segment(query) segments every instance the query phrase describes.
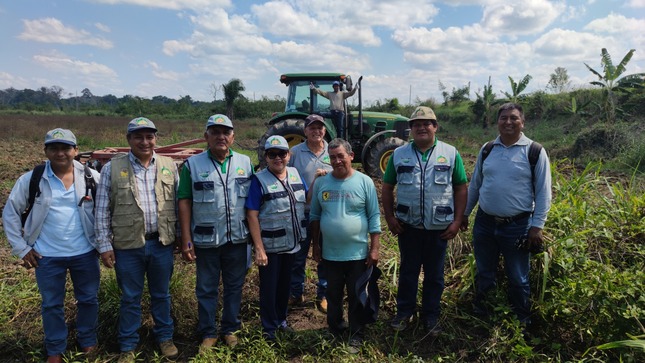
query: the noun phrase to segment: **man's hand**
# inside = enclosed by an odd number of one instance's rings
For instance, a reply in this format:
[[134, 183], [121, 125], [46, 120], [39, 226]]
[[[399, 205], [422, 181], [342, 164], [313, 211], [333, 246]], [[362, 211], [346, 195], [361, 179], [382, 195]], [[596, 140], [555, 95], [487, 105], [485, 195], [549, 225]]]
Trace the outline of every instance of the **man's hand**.
[[322, 257], [322, 253], [321, 248], [319, 244], [319, 241], [313, 241], [312, 239], [312, 259], [318, 263], [321, 261]]
[[102, 262], [105, 267], [109, 268], [113, 268], [115, 264], [115, 255], [113, 250], [112, 250], [101, 253], [100, 257]]
[[34, 250], [32, 248], [22, 259], [23, 261], [23, 265], [26, 269], [37, 268], [38, 266], [38, 260], [42, 259], [42, 256]]
[[404, 228], [401, 222], [394, 215], [390, 215], [385, 217], [387, 224], [389, 229], [393, 235], [397, 235], [403, 232]]
[[368, 267], [371, 266], [377, 266], [379, 258], [379, 250], [374, 248], [371, 248], [369, 252], [366, 260], [366, 264]]
[[314, 90], [316, 88], [314, 84], [312, 83], [314, 82], [310, 82], [309, 88], [312, 90]]
[[439, 236], [441, 239], [448, 240], [452, 239], [456, 237], [462, 224], [462, 222], [458, 221], [453, 221]]
[[264, 249], [263, 248], [261, 249], [256, 249], [255, 252], [255, 262], [257, 266], [264, 267], [268, 265], [268, 258]]
[[469, 217], [464, 215], [461, 223], [460, 230], [463, 231], [467, 231], [468, 229], [469, 223], [468, 218]]
[[183, 241], [182, 244], [181, 249], [182, 257], [187, 261], [194, 261], [196, 258], [195, 252], [192, 243], [189, 241]]
[[529, 246], [531, 250], [539, 246], [543, 246], [544, 242], [544, 238], [542, 233], [542, 229], [537, 227], [532, 227], [529, 229], [528, 236], [528, 241], [530, 246]]

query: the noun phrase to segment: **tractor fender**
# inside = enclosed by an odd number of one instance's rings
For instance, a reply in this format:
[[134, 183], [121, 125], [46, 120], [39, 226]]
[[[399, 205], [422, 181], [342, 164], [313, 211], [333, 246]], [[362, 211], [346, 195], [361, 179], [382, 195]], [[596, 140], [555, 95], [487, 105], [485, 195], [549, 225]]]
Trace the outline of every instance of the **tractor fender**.
[[[376, 142], [383, 136], [389, 134], [395, 134], [397, 130], [385, 130], [380, 132], [379, 132], [370, 137], [365, 143], [362, 149], [361, 156], [361, 160], [365, 160], [366, 155], [372, 144]], [[395, 135], [389, 135], [391, 137]]]

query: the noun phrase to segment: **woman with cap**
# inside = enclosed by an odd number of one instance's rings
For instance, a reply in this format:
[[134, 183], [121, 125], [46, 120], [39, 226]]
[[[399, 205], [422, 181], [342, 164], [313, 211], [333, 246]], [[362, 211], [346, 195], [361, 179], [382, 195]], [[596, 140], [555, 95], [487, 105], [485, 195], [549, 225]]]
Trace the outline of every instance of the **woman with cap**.
[[306, 228], [305, 207], [307, 187], [296, 168], [286, 166], [290, 158], [288, 142], [281, 136], [272, 136], [267, 139], [265, 146], [265, 157], [268, 167], [252, 176], [251, 186], [245, 206], [248, 223], [255, 251], [255, 263], [259, 266], [260, 288], [260, 315], [265, 339], [272, 341], [276, 339], [276, 331], [293, 332], [286, 320], [291, 278], [291, 271], [295, 255], [300, 249], [300, 242], [306, 238]]

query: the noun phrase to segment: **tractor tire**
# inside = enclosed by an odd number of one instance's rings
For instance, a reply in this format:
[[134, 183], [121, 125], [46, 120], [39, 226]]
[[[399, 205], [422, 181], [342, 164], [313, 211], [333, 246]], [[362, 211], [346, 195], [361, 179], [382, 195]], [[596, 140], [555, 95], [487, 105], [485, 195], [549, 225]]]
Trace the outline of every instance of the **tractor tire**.
[[363, 162], [363, 169], [365, 170], [366, 174], [374, 178], [382, 179], [388, 162], [394, 150], [398, 147], [406, 144], [407, 142], [399, 138], [393, 137], [380, 140], [370, 148]]
[[257, 151], [258, 155], [258, 165], [260, 170], [266, 167], [266, 162], [264, 156], [264, 148], [266, 140], [271, 136], [277, 135], [282, 136], [288, 141], [290, 149], [291, 148], [305, 141], [304, 126], [304, 120], [300, 119], [286, 119], [276, 123], [270, 127], [268, 129], [265, 133], [258, 141], [258, 147]]

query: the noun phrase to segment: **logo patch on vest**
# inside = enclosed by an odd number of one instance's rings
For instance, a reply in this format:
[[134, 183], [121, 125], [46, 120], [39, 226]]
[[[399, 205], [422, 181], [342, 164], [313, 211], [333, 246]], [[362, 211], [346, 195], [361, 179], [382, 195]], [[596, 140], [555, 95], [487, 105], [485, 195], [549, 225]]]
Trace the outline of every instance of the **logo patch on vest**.
[[401, 159], [402, 162], [407, 164], [408, 162], [409, 164], [410, 160], [409, 158], [405, 158]]
[[278, 189], [278, 187], [277, 183], [275, 183], [267, 187], [272, 191], [274, 191]]
[[325, 155], [322, 160], [324, 164], [325, 163], [329, 164], [331, 163], [330, 161], [330, 157], [327, 155]]
[[205, 179], [208, 178], [209, 174], [208, 172], [202, 172], [204, 173], [200, 173], [199, 176], [201, 179]]
[[163, 175], [172, 175], [172, 173], [169, 169], [164, 166], [163, 168], [162, 166], [161, 173]]
[[445, 163], [447, 162], [447, 158], [445, 156], [441, 155], [437, 157], [437, 162], [440, 163]]
[[244, 176], [246, 173], [244, 169], [240, 167], [239, 166], [236, 170], [237, 175]]
[[289, 180], [292, 182], [297, 182], [299, 180], [297, 176], [292, 174], [290, 175], [289, 176]]
[[122, 168], [120, 172], [120, 176], [123, 178], [127, 178], [128, 176], [128, 172], [127, 168]]

